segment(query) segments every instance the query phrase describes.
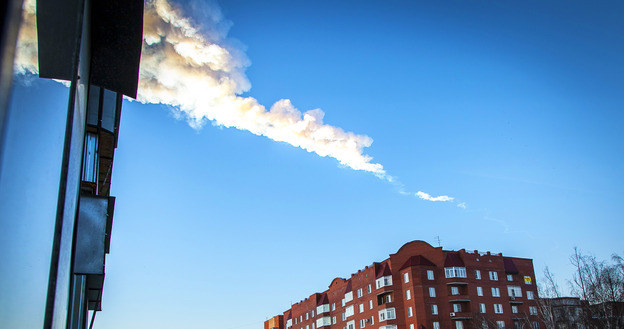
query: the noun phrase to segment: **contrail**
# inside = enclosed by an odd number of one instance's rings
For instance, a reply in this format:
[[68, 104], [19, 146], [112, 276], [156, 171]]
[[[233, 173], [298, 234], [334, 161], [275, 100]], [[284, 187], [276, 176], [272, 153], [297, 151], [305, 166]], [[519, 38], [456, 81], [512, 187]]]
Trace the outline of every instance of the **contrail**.
[[[393, 183], [397, 180], [387, 173], [382, 164], [374, 162], [372, 157], [364, 153], [364, 148], [369, 147], [374, 140], [368, 136], [354, 133], [322, 122], [325, 114], [320, 108], [302, 112], [287, 99], [279, 100], [268, 109], [254, 98], [238, 96], [250, 89], [251, 85], [243, 71], [251, 64], [242, 50], [230, 45], [219, 7], [210, 8], [211, 13], [200, 27], [167, 0], [149, 0], [145, 2], [144, 33], [137, 100], [143, 103], [164, 104], [180, 110], [191, 126], [199, 128], [209, 121], [217, 125], [237, 128], [303, 149], [323, 157], [332, 157], [342, 165], [353, 169], [371, 173], [381, 179]], [[26, 0], [24, 4], [24, 22], [20, 31], [15, 66], [18, 73], [37, 73], [37, 50], [35, 0]], [[420, 190], [415, 196], [428, 201], [453, 201], [452, 197], [444, 196], [432, 197]]]

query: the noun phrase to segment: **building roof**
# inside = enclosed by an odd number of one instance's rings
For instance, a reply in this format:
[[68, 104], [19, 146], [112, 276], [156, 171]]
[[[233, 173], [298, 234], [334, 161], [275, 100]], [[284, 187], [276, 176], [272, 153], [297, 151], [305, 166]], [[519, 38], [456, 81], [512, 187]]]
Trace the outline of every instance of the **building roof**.
[[329, 304], [329, 300], [327, 294], [328, 293], [325, 293], [321, 294], [320, 298], [317, 299], [317, 306], [325, 304]]
[[391, 276], [392, 274], [387, 262], [382, 262], [384, 263], [380, 263], [378, 268], [376, 270], [376, 279], [386, 276]]
[[347, 283], [345, 290], [345, 294], [352, 291], [352, 286], [351, 281], [350, 279]]
[[455, 252], [450, 252], [446, 254], [446, 255], [444, 263], [444, 267], [465, 267], [464, 263], [459, 254]]
[[417, 255], [415, 256], [411, 256], [400, 269], [401, 270], [413, 266], [434, 266], [436, 265], [422, 255]]
[[519, 273], [519, 272], [512, 259], [511, 258], [503, 257], [504, 265], [505, 272], [511, 274], [515, 274]]

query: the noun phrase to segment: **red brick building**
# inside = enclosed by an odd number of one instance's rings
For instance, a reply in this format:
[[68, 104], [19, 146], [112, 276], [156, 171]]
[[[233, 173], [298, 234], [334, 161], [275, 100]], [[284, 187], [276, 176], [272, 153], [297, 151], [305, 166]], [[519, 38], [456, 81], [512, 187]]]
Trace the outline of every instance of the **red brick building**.
[[315, 294], [295, 304], [283, 313], [282, 322], [273, 327], [288, 329], [358, 329], [363, 328], [386, 329], [442, 329], [495, 328], [540, 328], [540, 323], [537, 314], [535, 275], [531, 259], [508, 257], [488, 252], [449, 251], [434, 247], [423, 241], [413, 241], [406, 244], [384, 261], [367, 266], [353, 274], [348, 279], [335, 278], [324, 292]]

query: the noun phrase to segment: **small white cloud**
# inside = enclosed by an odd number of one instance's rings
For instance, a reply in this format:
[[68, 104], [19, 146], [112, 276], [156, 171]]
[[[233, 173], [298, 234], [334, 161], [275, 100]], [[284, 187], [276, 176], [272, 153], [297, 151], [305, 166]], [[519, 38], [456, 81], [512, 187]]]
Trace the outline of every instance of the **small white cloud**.
[[462, 202], [458, 204], [457, 207], [459, 207], [463, 209], [466, 209], [467, 207], [466, 203], [464, 202]]
[[444, 202], [451, 201], [455, 198], [444, 195], [435, 197], [433, 197], [429, 194], [421, 191], [418, 191], [415, 195], [421, 199], [427, 200], [430, 201], [440, 201]]

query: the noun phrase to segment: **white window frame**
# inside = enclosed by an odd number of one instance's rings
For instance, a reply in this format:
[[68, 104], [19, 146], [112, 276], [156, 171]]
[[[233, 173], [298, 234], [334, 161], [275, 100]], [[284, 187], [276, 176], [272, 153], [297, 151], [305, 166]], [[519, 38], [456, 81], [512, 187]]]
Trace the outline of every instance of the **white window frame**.
[[438, 308], [437, 304], [433, 304], [432, 303], [431, 308], [432, 315], [437, 315], [438, 313]]
[[368, 284], [367, 287], [367, 293], [371, 293], [372, 292], [372, 288], [371, 284]]
[[477, 280], [481, 280], [481, 271], [479, 270], [475, 270], [475, 277]]
[[537, 310], [537, 307], [535, 306], [529, 306], [530, 315], [536, 315], [538, 314]]
[[511, 274], [507, 274], [507, 281], [513, 281], [513, 275]]
[[457, 312], [457, 313], [461, 312], [462, 308], [461, 309], [461, 304], [457, 303], [454, 303], [453, 306], [453, 312]]
[[385, 308], [387, 309], [383, 309], [378, 312], [380, 322], [388, 320], [396, 319], [396, 315], [395, 308]]
[[427, 270], [427, 279], [430, 280], [434, 280], [434, 271], [432, 270]]
[[522, 297], [522, 290], [520, 286], [508, 286], [508, 293], [509, 297]]
[[359, 312], [359, 313], [363, 313], [364, 311], [364, 304], [359, 304], [358, 308]]
[[433, 324], [433, 329], [440, 329], [440, 323], [437, 321], [435, 321], [431, 324]]
[[360, 328], [364, 328], [366, 323], [366, 319], [360, 319]]
[[407, 310], [408, 317], [412, 317], [413, 315], [413, 310], [411, 306], [409, 307], [408, 308], [408, 312]]
[[500, 289], [496, 287], [492, 287], [491, 289], [492, 297], [500, 297]]
[[349, 291], [351, 292], [345, 293], [344, 302], [345, 303], [349, 302], [353, 300], [353, 291]]
[[408, 290], [406, 290], [406, 300], [410, 300], [411, 298], [411, 292], [408, 288]]
[[373, 309], [373, 300], [369, 300], [369, 309]]
[[345, 310], [345, 317], [347, 318], [354, 315], [355, 314], [354, 311], [354, 305], [352, 305], [348, 306]]
[[452, 286], [451, 289], [451, 295], [459, 295], [459, 288], [455, 286]]
[[332, 323], [330, 316], [322, 316], [324, 317], [319, 317], [316, 321], [316, 327], [319, 328], [324, 326], [331, 325], [331, 321]]
[[[318, 314], [324, 313], [326, 312], [330, 312], [330, 308], [329, 304], [323, 304], [318, 306], [317, 305], [316, 312]], [[314, 316], [313, 314], [312, 316]]]
[[384, 276], [376, 280], [376, 288], [378, 289], [384, 287], [393, 285], [392, 284], [392, 276]]
[[502, 304], [494, 304], [494, 313], [497, 314], [503, 314], [503, 309]]
[[445, 277], [448, 278], [466, 278], [466, 268], [464, 267], [446, 267], [445, 270]]
[[373, 325], [374, 325], [375, 322], [374, 319], [376, 317], [372, 316], [370, 318], [370, 324]]
[[404, 283], [408, 283], [409, 281], [409, 272], [405, 272], [404, 275]]
[[519, 310], [518, 311], [518, 306], [516, 305], [511, 305], [511, 309], [513, 314], [517, 314]]
[[479, 305], [480, 313], [484, 313], [482, 314], [486, 313], [486, 305], [484, 303], [480, 303]]
[[500, 329], [504, 329], [505, 327], [505, 322], [500, 320], [498, 321], [496, 321], [497, 328]]
[[495, 271], [489, 271], [489, 279], [492, 281], [498, 281], [498, 273]]
[[483, 296], [483, 288], [479, 286], [477, 288], [477, 295], [479, 296]]
[[529, 300], [533, 300], [534, 298], [534, 292], [532, 291], [526, 291], [528, 301]]
[[429, 297], [436, 297], [436, 294], [435, 287], [429, 287]]

